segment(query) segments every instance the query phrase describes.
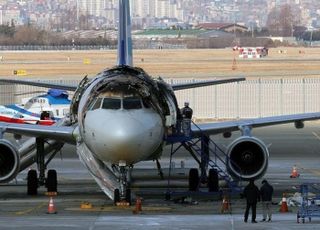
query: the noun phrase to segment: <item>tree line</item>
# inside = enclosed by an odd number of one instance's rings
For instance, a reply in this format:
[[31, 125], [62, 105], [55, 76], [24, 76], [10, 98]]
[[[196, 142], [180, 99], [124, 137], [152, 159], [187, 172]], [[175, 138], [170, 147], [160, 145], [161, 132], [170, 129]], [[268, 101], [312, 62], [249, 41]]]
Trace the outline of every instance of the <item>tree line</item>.
[[10, 25], [0, 25], [0, 45], [4, 46], [11, 45], [20, 45], [24, 46], [35, 45], [46, 45], [50, 46], [65, 45], [72, 45], [76, 46], [87, 45], [102, 45], [106, 46], [110, 45], [114, 45], [117, 43], [114, 40], [102, 37], [92, 38], [84, 38], [76, 37], [72, 39], [63, 37], [61, 33], [52, 32], [39, 29], [31, 25], [18, 26]]

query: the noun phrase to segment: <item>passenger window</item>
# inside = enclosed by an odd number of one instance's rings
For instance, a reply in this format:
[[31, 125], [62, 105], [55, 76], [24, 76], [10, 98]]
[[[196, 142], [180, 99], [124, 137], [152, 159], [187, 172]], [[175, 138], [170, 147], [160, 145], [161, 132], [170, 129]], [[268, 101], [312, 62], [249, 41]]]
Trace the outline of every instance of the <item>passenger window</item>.
[[117, 110], [121, 108], [121, 101], [120, 99], [108, 98], [104, 98], [102, 106], [103, 109], [110, 109]]
[[139, 98], [133, 98], [127, 97], [129, 98], [124, 98], [123, 101], [123, 108], [126, 109], [130, 110], [131, 109], [140, 109], [142, 108], [141, 101]]
[[101, 104], [102, 98], [98, 98], [94, 103], [92, 107], [91, 106], [91, 110], [95, 110], [100, 108], [101, 106]]

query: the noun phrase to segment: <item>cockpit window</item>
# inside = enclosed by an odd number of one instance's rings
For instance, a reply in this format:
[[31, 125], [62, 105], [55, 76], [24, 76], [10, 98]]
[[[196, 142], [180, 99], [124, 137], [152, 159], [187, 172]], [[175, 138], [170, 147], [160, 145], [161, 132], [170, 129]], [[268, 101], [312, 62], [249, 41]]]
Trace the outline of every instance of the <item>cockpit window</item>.
[[102, 108], [105, 109], [111, 109], [116, 110], [121, 109], [121, 99], [109, 98], [104, 98], [102, 105]]
[[140, 98], [130, 97], [128, 97], [123, 99], [123, 109], [128, 109], [126, 110], [135, 109], [141, 109], [142, 107]]
[[91, 110], [95, 110], [100, 108], [101, 106], [102, 98], [97, 98], [92, 107], [91, 106]]

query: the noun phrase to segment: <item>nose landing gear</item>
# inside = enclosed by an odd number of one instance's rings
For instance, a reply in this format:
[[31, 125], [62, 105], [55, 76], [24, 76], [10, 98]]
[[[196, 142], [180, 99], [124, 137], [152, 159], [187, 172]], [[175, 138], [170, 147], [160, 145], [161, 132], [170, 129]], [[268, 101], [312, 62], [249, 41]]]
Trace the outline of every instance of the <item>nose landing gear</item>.
[[119, 166], [119, 185], [120, 183], [119, 189], [115, 189], [114, 192], [114, 204], [117, 205], [131, 205], [131, 190], [128, 185], [128, 166]]

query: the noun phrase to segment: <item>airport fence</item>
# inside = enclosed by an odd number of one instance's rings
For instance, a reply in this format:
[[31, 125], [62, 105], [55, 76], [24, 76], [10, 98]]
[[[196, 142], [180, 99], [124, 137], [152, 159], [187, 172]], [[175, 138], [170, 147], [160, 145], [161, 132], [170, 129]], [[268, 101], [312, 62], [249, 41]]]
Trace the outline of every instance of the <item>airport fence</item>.
[[[279, 115], [320, 111], [320, 78], [312, 78], [308, 79], [300, 78], [295, 79], [259, 79], [206, 87], [184, 90], [175, 92], [180, 106], [183, 106], [184, 101], [189, 101], [194, 111], [194, 116], [199, 119], [206, 118], [222, 119], [251, 118], [262, 117]], [[31, 86], [17, 85], [0, 85], [0, 104], [21, 103], [22, 99], [36, 95], [42, 92], [46, 92], [46, 89]], [[69, 80], [61, 79], [59, 80], [52, 80], [48, 82], [72, 85], [78, 84], [80, 80]], [[199, 81], [199, 79], [168, 79], [168, 83], [172, 84]], [[70, 92], [71, 97], [73, 92]]]

